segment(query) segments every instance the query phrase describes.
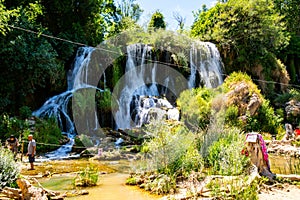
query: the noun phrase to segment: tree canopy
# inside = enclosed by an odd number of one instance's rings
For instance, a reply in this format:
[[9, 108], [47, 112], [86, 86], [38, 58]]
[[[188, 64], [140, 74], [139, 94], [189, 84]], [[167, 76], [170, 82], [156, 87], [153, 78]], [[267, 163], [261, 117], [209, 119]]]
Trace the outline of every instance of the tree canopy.
[[0, 16], [1, 20], [0, 27], [0, 43], [2, 47], [0, 51], [1, 62], [0, 66], [1, 70], [0, 83], [6, 87], [1, 87], [0, 106], [0, 111], [17, 114], [19, 109], [23, 104], [35, 109], [40, 106], [47, 97], [63, 90], [66, 84], [65, 73], [71, 66], [76, 51], [80, 43], [88, 45], [95, 46], [104, 40], [111, 30], [115, 31], [114, 27], [118, 22], [118, 12], [113, 0], [77, 0], [73, 1], [65, 0], [55, 0], [51, 1], [41, 0], [0, 0]]
[[[235, 71], [243, 71], [248, 73], [253, 77], [266, 80], [273, 80], [284, 83], [288, 82], [289, 78], [286, 74], [285, 69], [277, 60], [277, 56], [281, 50], [286, 48], [289, 43], [290, 35], [287, 29], [287, 25], [282, 16], [275, 8], [274, 1], [262, 0], [255, 0], [251, 1], [245, 0], [230, 0], [225, 3], [218, 3], [209, 10], [201, 12], [192, 26], [191, 35], [206, 41], [212, 41], [218, 45], [222, 55], [228, 73]], [[274, 71], [282, 77], [286, 76], [281, 80], [272, 75]], [[270, 88], [263, 88], [264, 92], [268, 92]]]
[[165, 23], [163, 14], [159, 11], [158, 10], [154, 13], [153, 14], [149, 23], [148, 28], [149, 30], [154, 29], [154, 30], [160, 28], [165, 29], [166, 27], [166, 23]]

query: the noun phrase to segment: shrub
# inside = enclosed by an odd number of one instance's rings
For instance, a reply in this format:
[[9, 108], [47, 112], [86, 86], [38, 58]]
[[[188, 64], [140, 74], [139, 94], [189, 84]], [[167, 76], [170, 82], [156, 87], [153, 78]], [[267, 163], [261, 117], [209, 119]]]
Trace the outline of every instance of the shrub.
[[239, 111], [237, 106], [233, 105], [231, 105], [226, 109], [225, 114], [225, 120], [226, 124], [228, 124], [230, 126], [238, 126], [238, 128], [241, 124], [241, 121], [238, 119], [239, 115]]
[[280, 125], [283, 120], [283, 118], [275, 113], [273, 108], [270, 105], [269, 101], [265, 100], [264, 100], [261, 107], [260, 107], [258, 111], [258, 115], [248, 117], [246, 126], [246, 130], [249, 131], [256, 131], [267, 132], [273, 134], [278, 134], [279, 132]]
[[32, 116], [32, 112], [30, 108], [27, 106], [23, 106], [19, 109], [19, 113], [22, 120], [23, 118], [23, 120], [28, 118]]
[[166, 194], [172, 192], [170, 191], [174, 191], [175, 193], [176, 185], [176, 180], [173, 176], [169, 176], [164, 174], [160, 174], [153, 180], [149, 180], [149, 181], [145, 183], [145, 190], [149, 190], [153, 193], [160, 195], [161, 194]]
[[215, 95], [212, 89], [204, 88], [196, 88], [198, 89], [187, 90], [182, 92], [177, 100], [177, 105], [179, 106], [181, 113], [181, 117], [184, 122], [191, 128], [195, 130], [201, 129], [202, 130], [206, 130], [207, 127], [210, 121], [211, 113], [211, 101]]
[[232, 129], [227, 131], [229, 132], [227, 134], [222, 136], [219, 140], [215, 142], [209, 147], [209, 151], [207, 159], [210, 166], [212, 167], [213, 173], [218, 173], [224, 175], [236, 175], [241, 174], [250, 161], [247, 157], [241, 155], [241, 151], [243, 146], [244, 140], [244, 135], [240, 134], [239, 129]]
[[147, 156], [147, 166], [148, 170], [156, 170], [160, 172], [168, 175], [181, 174], [187, 174], [191, 171], [202, 167], [202, 159], [196, 148], [195, 135], [187, 130], [186, 127], [180, 124], [179, 125], [169, 124], [162, 122], [153, 121], [152, 123], [147, 126], [147, 132], [151, 139], [144, 143], [144, 148], [143, 152], [145, 152]]
[[222, 116], [223, 112], [220, 112], [213, 115], [212, 116], [210, 120], [210, 123], [206, 132], [202, 131], [202, 132], [197, 133], [197, 143], [200, 153], [205, 160], [208, 156], [209, 148], [215, 141], [218, 141], [221, 136], [225, 134], [224, 117]]
[[19, 175], [20, 171], [19, 164], [18, 164], [15, 162], [13, 154], [8, 150], [0, 146], [0, 189], [6, 186], [13, 184]]
[[84, 170], [80, 171], [74, 181], [76, 186], [83, 186], [81, 187], [93, 186], [97, 185], [99, 177], [98, 170], [98, 168], [92, 165], [88, 165]]
[[5, 113], [0, 116], [0, 132], [4, 134], [0, 134], [0, 138], [1, 140], [5, 140], [11, 135], [13, 135], [19, 138], [19, 136], [24, 130], [28, 128], [28, 124], [23, 120], [21, 120], [15, 117], [10, 117], [7, 113], [6, 115]]

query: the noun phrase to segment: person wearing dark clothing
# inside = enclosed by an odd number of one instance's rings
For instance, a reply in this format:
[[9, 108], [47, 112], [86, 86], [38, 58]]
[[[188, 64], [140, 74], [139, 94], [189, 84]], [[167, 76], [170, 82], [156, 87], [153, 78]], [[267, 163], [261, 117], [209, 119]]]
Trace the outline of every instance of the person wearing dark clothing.
[[18, 150], [19, 143], [17, 138], [13, 135], [11, 135], [6, 141], [6, 145], [9, 150], [14, 154], [14, 157], [16, 157]]

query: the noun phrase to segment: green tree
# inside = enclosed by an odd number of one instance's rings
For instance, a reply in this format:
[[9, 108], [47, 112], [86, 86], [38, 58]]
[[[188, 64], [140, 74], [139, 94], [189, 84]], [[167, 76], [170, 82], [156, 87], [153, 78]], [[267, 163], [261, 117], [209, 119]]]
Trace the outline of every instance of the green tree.
[[154, 29], [160, 29], [158, 28], [165, 29], [166, 27], [166, 23], [165, 23], [163, 14], [159, 11], [157, 10], [152, 16], [148, 26], [149, 31], [150, 30]]
[[196, 88], [198, 89], [187, 90], [182, 92], [177, 100], [177, 104], [180, 109], [181, 113], [181, 117], [184, 122], [186, 123], [189, 128], [196, 130], [206, 130], [210, 122], [211, 112], [211, 102], [213, 98], [215, 95], [212, 89], [204, 88]]
[[274, 0], [275, 4], [275, 7], [284, 18], [283, 19], [287, 25], [287, 30], [291, 33], [291, 37], [289, 45], [278, 54], [278, 55], [284, 62], [287, 66], [287, 69], [290, 75], [292, 83], [299, 83], [300, 69], [300, 28], [299, 24], [300, 20], [300, 5], [298, 0]]
[[8, 28], [7, 24], [11, 17], [15, 15], [16, 14], [16, 10], [12, 9], [13, 10], [8, 10], [4, 4], [4, 0], [0, 0], [0, 35], [3, 34], [1, 35], [6, 35], [7, 30]]
[[[5, 86], [0, 88], [0, 111], [14, 114], [18, 114], [19, 107], [28, 106], [33, 110], [39, 106], [49, 97], [62, 91], [65, 87], [66, 82], [65, 77], [65, 71], [71, 67], [78, 44], [77, 42], [95, 46], [104, 40], [110, 31], [114, 31], [114, 26], [118, 22], [116, 9], [113, 0], [77, 0], [73, 1], [65, 0], [55, 0], [51, 1], [41, 0], [0, 0], [0, 34], [5, 34], [0, 40], [1, 48], [0, 52], [1, 60], [1, 70], [0, 83]], [[53, 38], [52, 36], [68, 40], [69, 42], [64, 41]], [[42, 36], [42, 33], [51, 36], [51, 38]]]
[[[286, 25], [283, 20], [283, 16], [278, 13], [274, 7], [273, 1], [261, 0], [255, 0], [251, 1], [245, 0], [230, 0], [225, 3], [218, 3], [212, 8], [205, 12], [201, 12], [193, 26], [191, 32], [192, 36], [199, 37], [203, 40], [215, 42], [219, 47], [228, 72], [239, 71], [243, 71], [248, 73], [252, 76], [260, 79], [277, 81], [283, 83], [287, 83], [288, 81], [285, 71], [277, 60], [276, 55], [280, 50], [286, 47], [289, 41], [289, 37], [286, 29]], [[268, 88], [262, 84], [259, 86], [263, 87], [264, 92], [270, 92], [275, 87], [268, 84]]]
[[[27, 105], [30, 107], [35, 107], [42, 102], [35, 101], [37, 92], [46, 88], [50, 93], [57, 89], [62, 85], [61, 81], [64, 76], [64, 69], [62, 63], [57, 58], [57, 53], [47, 39], [31, 33], [16, 29], [12, 29], [6, 33], [6, 35], [0, 38], [0, 43], [2, 47], [0, 51], [1, 63], [0, 67], [1, 73], [0, 80], [0, 84], [4, 86], [0, 90], [0, 111], [17, 114], [21, 105]], [[30, 4], [26, 7], [18, 10], [18, 16], [15, 20], [11, 20], [10, 23], [17, 27], [23, 26], [25, 29], [29, 29], [37, 32], [44, 31], [41, 25], [37, 22], [37, 18], [43, 14], [39, 4]]]

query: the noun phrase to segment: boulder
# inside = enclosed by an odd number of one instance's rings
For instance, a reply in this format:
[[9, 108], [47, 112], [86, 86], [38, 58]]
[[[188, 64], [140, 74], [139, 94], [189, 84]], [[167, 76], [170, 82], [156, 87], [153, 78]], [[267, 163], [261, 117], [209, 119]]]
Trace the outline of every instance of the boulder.
[[294, 117], [300, 115], [300, 102], [299, 102], [295, 100], [290, 100], [292, 101], [287, 102], [285, 108], [286, 114], [287, 112], [287, 117]]
[[240, 117], [243, 118], [248, 112], [251, 116], [255, 115], [262, 103], [262, 100], [260, 96], [254, 92], [251, 92], [248, 84], [244, 82], [239, 82], [239, 83], [231, 85], [231, 90], [227, 93], [225, 95], [226, 99], [224, 104], [228, 106], [233, 105], [238, 105], [239, 113]]
[[21, 190], [22, 194], [24, 200], [48, 200], [48, 198], [45, 190], [41, 188], [34, 187], [28, 180], [22, 179], [18, 179], [17, 182], [18, 185]]

